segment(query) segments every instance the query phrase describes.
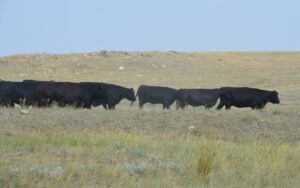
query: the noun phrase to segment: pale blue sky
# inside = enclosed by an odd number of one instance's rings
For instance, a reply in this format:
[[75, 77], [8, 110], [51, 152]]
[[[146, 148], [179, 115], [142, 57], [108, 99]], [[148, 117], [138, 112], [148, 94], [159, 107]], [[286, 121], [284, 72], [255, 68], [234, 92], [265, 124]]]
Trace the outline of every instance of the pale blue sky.
[[0, 0], [0, 56], [23, 53], [36, 53], [40, 52], [55, 53], [86, 52], [104, 50], [115, 50], [138, 51], [160, 50], [165, 51], [171, 50], [182, 51], [221, 51], [296, 50], [300, 50], [300, 0], [294, 0], [161, 0], [57, 0]]

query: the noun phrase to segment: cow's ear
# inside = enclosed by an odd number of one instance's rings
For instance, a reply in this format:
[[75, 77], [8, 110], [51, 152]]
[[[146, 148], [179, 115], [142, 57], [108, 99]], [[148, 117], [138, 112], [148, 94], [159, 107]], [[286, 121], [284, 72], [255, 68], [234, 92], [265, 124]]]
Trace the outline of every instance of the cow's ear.
[[275, 90], [270, 93], [273, 95], [278, 95], [278, 92]]

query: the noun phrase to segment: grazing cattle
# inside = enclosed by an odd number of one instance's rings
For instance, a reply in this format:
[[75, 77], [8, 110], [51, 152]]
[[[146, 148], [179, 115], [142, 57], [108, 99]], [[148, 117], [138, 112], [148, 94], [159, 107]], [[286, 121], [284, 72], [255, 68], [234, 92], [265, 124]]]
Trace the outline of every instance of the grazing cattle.
[[37, 100], [41, 103], [48, 100], [57, 102], [59, 106], [71, 105], [75, 105], [76, 107], [80, 107], [83, 105], [84, 108], [91, 108], [92, 101], [98, 99], [102, 99], [104, 94], [104, 92], [101, 86], [95, 85], [89, 85], [77, 83], [65, 82], [51, 82], [49, 83], [45, 83], [39, 84], [36, 88], [36, 94]]
[[205, 108], [210, 108], [214, 106], [216, 104], [219, 97], [219, 89], [179, 89], [178, 94], [178, 98], [176, 102], [176, 109], [178, 110], [179, 108], [184, 109], [186, 105], [189, 105], [194, 107], [199, 106], [205, 106]]
[[15, 103], [18, 104], [22, 105], [23, 104], [27, 106], [36, 104], [35, 103], [35, 87], [36, 85], [31, 83], [15, 82], [7, 81], [4, 81], [0, 82], [0, 98], [1, 104], [2, 106], [13, 107]]
[[244, 87], [239, 88], [227, 87], [222, 87], [220, 90], [220, 102], [218, 106], [217, 105], [217, 109], [221, 109], [224, 105], [226, 109], [230, 109], [231, 106], [239, 107], [237, 108], [249, 107], [253, 109], [261, 109], [269, 102], [276, 104], [279, 104], [280, 102], [277, 91], [270, 91], [252, 88]]
[[171, 88], [167, 87], [153, 86], [142, 85], [138, 88], [137, 92], [137, 96], [139, 99], [139, 107], [142, 108], [145, 103], [157, 104], [161, 104], [163, 105], [163, 109], [170, 109], [170, 105], [172, 105], [177, 98], [178, 90]]
[[136, 100], [135, 94], [133, 88], [127, 88], [120, 86], [112, 84], [97, 82], [82, 82], [80, 83], [86, 85], [101, 86], [104, 91], [104, 97], [101, 99], [97, 99], [93, 100], [92, 105], [94, 106], [98, 106], [102, 105], [105, 109], [115, 109], [115, 106], [123, 99], [127, 99], [132, 102], [131, 103], [132, 105], [135, 100]]

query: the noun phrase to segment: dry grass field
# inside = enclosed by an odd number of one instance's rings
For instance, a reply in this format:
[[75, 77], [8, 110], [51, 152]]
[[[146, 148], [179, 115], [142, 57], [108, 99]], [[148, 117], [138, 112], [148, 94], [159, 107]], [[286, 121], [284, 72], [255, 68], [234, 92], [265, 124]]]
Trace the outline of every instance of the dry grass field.
[[96, 81], [113, 83], [137, 89], [140, 84], [168, 86], [179, 88], [212, 88], [224, 86], [246, 86], [278, 91], [282, 103], [278, 105], [268, 104], [263, 110], [239, 109], [233, 107], [230, 111], [189, 107], [184, 110], [176, 111], [173, 105], [171, 111], [163, 111], [160, 105], [145, 105], [143, 110], [139, 110], [136, 102], [131, 108], [129, 102], [124, 100], [114, 111], [107, 111], [101, 108], [85, 109], [75, 109], [71, 107], [61, 108], [54, 106], [50, 108], [29, 108], [29, 114], [20, 113], [21, 107], [0, 109], [0, 187], [300, 187], [300, 52], [225, 52], [193, 53], [165, 52], [103, 52], [59, 55], [45, 54], [25, 54], [0, 58], [0, 79], [5, 80], [17, 80], [31, 79], [65, 81]]

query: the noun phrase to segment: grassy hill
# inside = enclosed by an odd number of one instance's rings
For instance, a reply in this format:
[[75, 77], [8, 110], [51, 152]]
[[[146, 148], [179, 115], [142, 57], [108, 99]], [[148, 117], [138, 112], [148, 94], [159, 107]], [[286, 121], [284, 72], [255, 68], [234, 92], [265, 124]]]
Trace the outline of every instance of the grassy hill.
[[31, 79], [65, 81], [97, 81], [113, 83], [135, 88], [142, 84], [168, 86], [179, 88], [211, 88], [225, 86], [246, 86], [279, 91], [280, 105], [268, 104], [265, 109], [258, 111], [234, 108], [229, 111], [206, 110], [202, 108], [188, 108], [183, 111], [176, 111], [173, 106], [172, 111], [162, 111], [161, 106], [145, 105], [144, 110], [139, 110], [136, 103], [131, 108], [128, 101], [124, 101], [113, 111], [106, 111], [100, 108], [90, 110], [82, 109], [52, 107], [47, 109], [29, 108], [29, 115], [20, 114], [20, 106], [13, 109], [0, 108], [0, 187], [87, 187], [297, 187], [300, 183], [300, 124], [300, 52], [212, 52], [190, 53], [168, 52], [102, 52], [58, 55], [54, 54], [27, 54], [4, 57], [0, 57], [0, 79], [5, 80], [18, 80]]

